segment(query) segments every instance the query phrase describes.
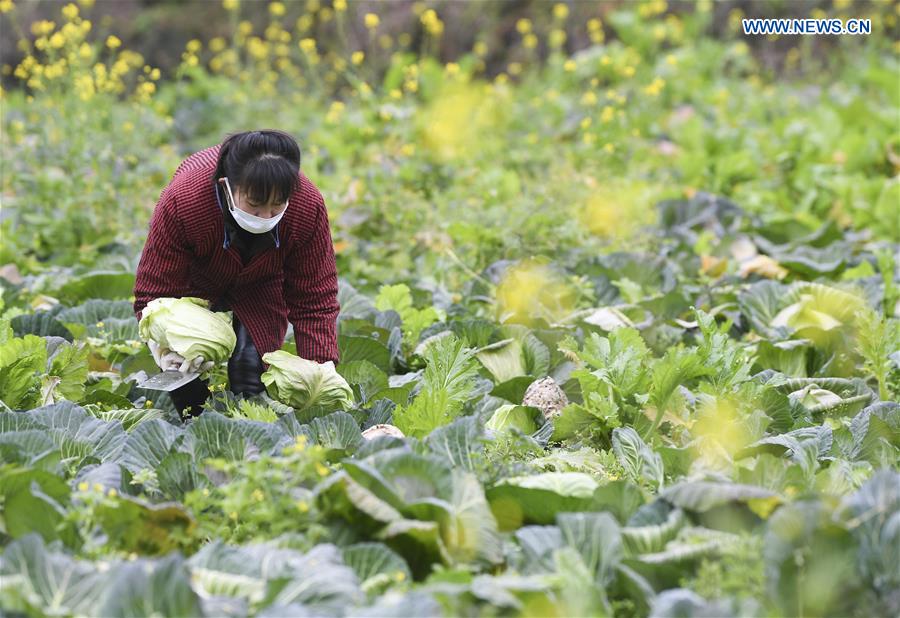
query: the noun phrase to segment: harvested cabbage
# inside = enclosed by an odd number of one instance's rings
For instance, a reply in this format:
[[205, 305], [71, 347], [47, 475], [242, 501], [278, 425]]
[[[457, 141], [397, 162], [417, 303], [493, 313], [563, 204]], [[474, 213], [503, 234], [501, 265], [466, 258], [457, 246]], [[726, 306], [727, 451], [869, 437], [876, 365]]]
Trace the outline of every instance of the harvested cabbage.
[[218, 363], [229, 359], [236, 345], [236, 337], [228, 314], [209, 311], [209, 302], [201, 298], [189, 297], [176, 298], [164, 297], [151, 300], [143, 310], [139, 326], [139, 335], [144, 341], [153, 340], [162, 347], [166, 347], [190, 361], [200, 355], [207, 361]]
[[269, 395], [282, 403], [301, 410], [314, 405], [332, 409], [338, 408], [346, 410], [354, 405], [353, 391], [347, 382], [336, 370], [333, 362], [319, 363], [294, 355], [282, 350], [266, 353], [262, 358], [269, 366], [268, 370], [261, 375], [261, 380], [266, 387]]
[[531, 383], [524, 394], [522, 405], [536, 407], [540, 409], [546, 419], [550, 419], [561, 414], [562, 409], [569, 403], [568, 399], [565, 393], [559, 385], [553, 378], [548, 376], [542, 379], [537, 380]]
[[389, 424], [377, 424], [362, 432], [362, 437], [369, 441], [381, 437], [394, 437], [401, 438], [405, 437], [402, 431], [393, 425]]

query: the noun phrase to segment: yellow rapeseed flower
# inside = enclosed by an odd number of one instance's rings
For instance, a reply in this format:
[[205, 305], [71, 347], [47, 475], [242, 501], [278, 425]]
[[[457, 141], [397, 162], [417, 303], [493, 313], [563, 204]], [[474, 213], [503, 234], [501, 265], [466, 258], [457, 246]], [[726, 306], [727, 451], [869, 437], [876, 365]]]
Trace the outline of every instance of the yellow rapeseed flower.
[[486, 43], [482, 41], [478, 41], [473, 45], [473, 50], [475, 54], [482, 57], [486, 55], [488, 51], [488, 47]]
[[347, 5], [346, 0], [334, 0], [333, 7], [336, 12], [343, 12], [347, 9]]
[[226, 40], [222, 37], [215, 37], [210, 40], [209, 45], [210, 51], [217, 53], [223, 50], [226, 46]]
[[88, 9], [94, 6], [95, 2], [95, 0], [78, 0], [78, 3], [83, 7]]
[[63, 36], [67, 39], [76, 40], [80, 40], [81, 36], [81, 30], [79, 26], [70, 22], [65, 24], [60, 31]]
[[569, 9], [567, 5], [562, 3], [558, 3], [553, 6], [553, 15], [555, 19], [562, 20], [566, 19], [569, 14]]
[[94, 81], [91, 75], [87, 74], [77, 75], [74, 81], [74, 86], [77, 96], [83, 101], [88, 101], [95, 95], [95, 88]]
[[355, 65], [360, 65], [364, 61], [365, 55], [363, 51], [354, 51], [351, 55], [351, 62]]
[[550, 32], [549, 39], [550, 45], [555, 48], [561, 47], [565, 43], [567, 39], [566, 32], [560, 29], [555, 29]]
[[186, 45], [186, 49], [188, 52], [195, 53], [199, 51], [202, 47], [202, 43], [197, 39], [193, 39], [188, 41]]
[[109, 35], [106, 40], [106, 46], [111, 49], [115, 49], [121, 46], [121, 40], [114, 35]]
[[137, 88], [139, 95], [149, 98], [156, 90], [156, 85], [151, 82], [143, 82]]
[[335, 101], [331, 103], [328, 113], [326, 115], [326, 121], [333, 123], [337, 122], [340, 118], [341, 114], [345, 108], [345, 104], [340, 101]]
[[311, 38], [305, 38], [300, 40], [298, 45], [303, 52], [308, 54], [316, 51], [316, 44], [315, 39]]
[[83, 492], [88, 490], [89, 489], [89, 485], [87, 482], [83, 481], [78, 484], [78, 490]]
[[279, 17], [285, 14], [286, 10], [285, 5], [280, 2], [273, 2], [268, 6], [270, 14], [274, 16]]
[[454, 62], [450, 62], [444, 67], [448, 75], [455, 75], [459, 73], [460, 69], [459, 64]]
[[367, 13], [364, 18], [365, 27], [369, 29], [373, 29], [377, 28], [380, 22], [379, 15], [372, 13]]
[[61, 58], [60, 60], [47, 66], [45, 72], [45, 77], [49, 80], [54, 79], [61, 76], [65, 74], [66, 60]]
[[60, 32], [56, 32], [50, 37], [49, 42], [50, 46], [55, 49], [59, 49], [65, 45], [65, 38]]
[[14, 7], [12, 0], [0, 0], [0, 13], [6, 13], [12, 10]]
[[537, 36], [531, 33], [525, 35], [523, 39], [523, 45], [528, 49], [533, 49], [537, 46], [538, 42]]
[[49, 34], [51, 32], [55, 29], [55, 22], [47, 20], [40, 20], [31, 24], [31, 32], [36, 35], [40, 36]]
[[519, 33], [524, 35], [532, 31], [532, 24], [530, 20], [526, 18], [519, 18], [516, 23], [516, 28]]
[[69, 20], [74, 20], [78, 16], [79, 12], [78, 6], [70, 2], [61, 11], [64, 17]]
[[648, 85], [643, 89], [644, 93], [650, 96], [658, 96], [662, 90], [665, 85], [665, 81], [661, 78], [657, 77]]
[[441, 34], [443, 30], [443, 23], [439, 18], [435, 10], [429, 9], [422, 13], [420, 20], [430, 34], [437, 35]]
[[259, 60], [263, 60], [268, 56], [269, 48], [269, 44], [260, 38], [255, 36], [249, 38], [247, 41], [246, 46], [248, 53], [253, 57]]
[[236, 11], [239, 7], [239, 0], [223, 0], [223, 8], [227, 11]]
[[564, 71], [568, 72], [572, 72], [576, 70], [577, 65], [575, 61], [571, 59], [564, 61], [563, 67]]

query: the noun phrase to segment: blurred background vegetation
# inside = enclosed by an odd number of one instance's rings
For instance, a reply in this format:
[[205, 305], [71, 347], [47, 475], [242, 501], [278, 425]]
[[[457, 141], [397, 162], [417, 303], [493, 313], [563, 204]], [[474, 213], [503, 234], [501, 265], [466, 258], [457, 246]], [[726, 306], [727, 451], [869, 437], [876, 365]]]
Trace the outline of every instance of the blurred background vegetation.
[[[291, 130], [301, 143], [304, 169], [326, 195], [342, 270], [358, 283], [395, 278], [412, 267], [449, 273], [483, 268], [497, 259], [556, 254], [559, 247], [609, 250], [642, 242], [640, 231], [653, 222], [655, 201], [707, 191], [724, 195], [777, 226], [785, 218], [796, 222], [798, 233], [826, 222], [896, 240], [900, 138], [897, 131], [898, 3], [874, 0], [639, 2], [372, 2], [348, 0], [269, 2], [234, 0], [193, 2], [80, 0], [76, 2], [0, 0], [3, 89], [1, 261], [27, 273], [100, 263], [132, 270], [157, 196], [183, 156], [220, 141], [227, 132], [267, 126]], [[739, 20], [755, 16], [871, 18], [872, 36], [746, 37]]]
[[[275, 19], [289, 30], [315, 39], [321, 52], [340, 54], [361, 50], [384, 61], [389, 57], [388, 51], [426, 52], [445, 62], [459, 58], [480, 42], [489, 47], [483, 58], [485, 74], [492, 76], [505, 70], [510, 62], [536, 56], [545, 60], [551, 49], [544, 40], [532, 51], [516, 26], [521, 18], [551, 25], [554, 3], [549, 0], [473, 0], [469, 1], [421, 0], [372, 1], [288, 0], [275, 16], [263, 0], [238, 0], [222, 4], [216, 0], [96, 0], [80, 3], [82, 16], [95, 22], [99, 33], [115, 33], [127, 48], [141, 53], [148, 63], [160, 69], [164, 78], [174, 73], [182, 59], [180, 54], [190, 40], [221, 38], [232, 41], [246, 22], [252, 25], [254, 32], [263, 31]], [[739, 35], [740, 18], [784, 18], [833, 17], [836, 9], [852, 16], [879, 14], [883, 19], [879, 26], [896, 39], [898, 32], [896, 16], [891, 15], [892, 0], [722, 0], [708, 3], [709, 18], [702, 34], [716, 38], [733, 38]], [[601, 19], [624, 8], [652, 14], [660, 5], [652, 0], [580, 0], [560, 3], [567, 7], [569, 19], [561, 29], [567, 36], [560, 48], [570, 54], [617, 35], [614, 29], [606, 27], [592, 31], [582, 28], [590, 19]], [[804, 37], [748, 38], [750, 48], [768, 70], [799, 69], [788, 55]], [[0, 44], [4, 84], [9, 84], [13, 67], [29, 52], [22, 39], [36, 39], [5, 19], [5, 32]], [[20, 23], [55, 19], [67, 0], [33, 0], [17, 4]], [[825, 54], [837, 44], [834, 37], [806, 37], [802, 44], [817, 54]], [[699, 0], [673, 0], [666, 4], [665, 14], [675, 16], [695, 11]], [[420, 17], [429, 9], [436, 11], [445, 26], [435, 38], [435, 27]], [[365, 15], [371, 13], [380, 16], [376, 35], [366, 26]]]

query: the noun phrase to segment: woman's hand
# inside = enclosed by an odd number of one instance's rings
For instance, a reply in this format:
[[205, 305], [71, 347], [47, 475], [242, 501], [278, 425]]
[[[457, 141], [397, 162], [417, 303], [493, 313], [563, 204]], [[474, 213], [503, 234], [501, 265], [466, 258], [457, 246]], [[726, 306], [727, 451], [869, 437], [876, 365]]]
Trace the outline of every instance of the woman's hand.
[[166, 347], [161, 346], [152, 340], [148, 340], [148, 345], [155, 362], [162, 371], [166, 371], [176, 369], [180, 371], [185, 362], [185, 358]]
[[183, 361], [178, 370], [183, 373], [202, 373], [212, 368], [216, 364], [212, 361], [205, 361], [202, 356], [196, 356], [192, 361], [183, 360]]
[[206, 361], [202, 356], [198, 356], [189, 361], [179, 354], [166, 347], [161, 346], [152, 340], [148, 340], [148, 345], [155, 362], [162, 371], [177, 370], [184, 374], [191, 373], [201, 373], [207, 371], [213, 367], [215, 363], [212, 361]]

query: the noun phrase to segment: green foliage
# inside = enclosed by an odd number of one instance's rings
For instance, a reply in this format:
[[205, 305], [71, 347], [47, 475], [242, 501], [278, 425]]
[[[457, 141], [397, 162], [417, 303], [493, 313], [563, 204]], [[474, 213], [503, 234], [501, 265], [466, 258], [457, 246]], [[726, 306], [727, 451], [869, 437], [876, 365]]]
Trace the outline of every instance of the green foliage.
[[381, 286], [375, 300], [375, 307], [381, 311], [393, 310], [399, 314], [403, 323], [403, 332], [406, 343], [411, 345], [418, 341], [421, 331], [435, 322], [443, 319], [440, 311], [433, 307], [427, 307], [423, 309], [416, 309], [413, 305], [412, 296], [408, 287], [403, 284], [389, 286]]
[[[660, 1], [601, 7], [578, 3], [516, 5], [508, 65], [478, 30], [479, 47], [446, 65], [433, 56], [438, 30], [459, 28], [460, 14], [437, 6], [414, 16], [425, 37], [385, 39], [393, 23], [369, 29], [365, 60], [342, 53], [352, 10], [273, 3], [261, 34], [248, 3], [225, 3], [231, 29], [220, 40], [191, 42], [176, 73], [157, 80], [143, 62], [84, 30], [89, 2], [64, 8], [59, 30], [38, 21], [28, 67], [15, 67], [4, 86], [0, 314], [0, 607], [13, 615], [386, 615], [397, 616], [898, 615], [897, 463], [900, 459], [900, 338], [898, 331], [896, 74], [892, 6], [866, 7], [881, 28], [868, 37], [827, 37], [789, 51], [771, 73], [772, 40], [736, 37], [708, 2], [668, 8]], [[199, 418], [180, 419], [169, 396], [136, 386], [154, 364], [133, 311], [134, 278], [153, 201], [184, 155], [212, 145], [235, 126], [252, 127], [260, 117], [302, 138], [303, 169], [325, 198], [339, 273], [338, 365], [269, 366], [266, 394], [233, 396], [224, 367], [213, 373], [212, 395]], [[115, 93], [123, 63], [139, 74]], [[290, 342], [265, 360], [296, 359]], [[376, 425], [394, 425], [388, 436], [361, 432]], [[3, 19], [22, 19], [20, 2]], [[553, 397], [531, 388], [539, 379]]]
[[273, 538], [288, 532], [307, 531], [313, 536], [323, 534], [313, 499], [312, 489], [317, 481], [330, 472], [325, 466], [326, 448], [315, 444], [308, 445], [305, 436], [299, 436], [294, 444], [286, 448], [283, 454], [250, 461], [210, 460], [209, 465], [229, 481], [216, 487], [197, 488], [185, 496], [185, 505], [193, 511], [205, 513], [198, 523], [197, 538], [219, 538], [226, 542], [242, 543], [261, 538]]
[[867, 308], [856, 316], [858, 333], [857, 340], [858, 351], [864, 360], [864, 367], [877, 381], [879, 396], [884, 400], [897, 400], [900, 396], [900, 366], [891, 359], [890, 355], [900, 350], [900, 320], [878, 316], [873, 310]]
[[422, 386], [419, 393], [408, 406], [398, 406], [393, 413], [395, 424], [408, 436], [423, 437], [439, 426], [446, 424], [460, 414], [464, 404], [473, 391], [473, 380], [477, 371], [477, 366], [470, 349], [465, 347], [465, 342], [452, 335], [440, 339], [426, 349], [425, 356], [427, 365], [422, 378]]

